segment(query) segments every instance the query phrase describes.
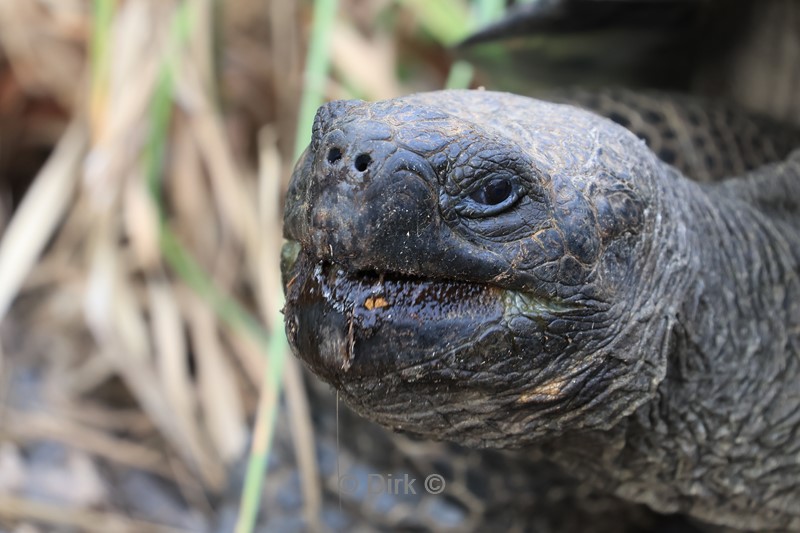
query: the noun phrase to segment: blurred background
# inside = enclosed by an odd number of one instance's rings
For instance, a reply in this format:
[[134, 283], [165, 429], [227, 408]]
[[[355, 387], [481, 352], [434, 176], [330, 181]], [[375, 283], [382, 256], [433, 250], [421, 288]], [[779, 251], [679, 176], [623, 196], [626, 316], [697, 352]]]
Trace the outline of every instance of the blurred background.
[[281, 241], [281, 201], [297, 154], [307, 142], [314, 110], [324, 100], [343, 98], [383, 99], [422, 90], [487, 84], [469, 64], [456, 61], [449, 49], [479, 24], [500, 16], [506, 2], [455, 0], [228, 0], [0, 0], [0, 531], [243, 531], [255, 528], [257, 510], [269, 497], [260, 486], [277, 418], [277, 433], [290, 433], [303, 476], [313, 476], [315, 468], [300, 374], [283, 341], [278, 260]]
[[[309, 140], [314, 113], [322, 101], [343, 98], [376, 100], [445, 87], [486, 87], [533, 94], [568, 85], [650, 87], [728, 98], [752, 110], [797, 123], [800, 112], [793, 75], [799, 38], [794, 0], [711, 2], [641, 2], [644, 9], [600, 20], [570, 16], [546, 21], [552, 32], [464, 50], [456, 44], [525, 0], [0, 0], [0, 532], [201, 532], [302, 531], [324, 507], [321, 492], [335, 493], [336, 473], [326, 476], [314, 444], [324, 437], [338, 446], [334, 421], [313, 421], [301, 371], [287, 350], [280, 311], [283, 304], [279, 267], [282, 202], [294, 162]], [[277, 507], [297, 512], [279, 528], [269, 515]], [[663, 17], [648, 10], [658, 5], [687, 6]], [[600, 33], [583, 35], [596, 24]]]

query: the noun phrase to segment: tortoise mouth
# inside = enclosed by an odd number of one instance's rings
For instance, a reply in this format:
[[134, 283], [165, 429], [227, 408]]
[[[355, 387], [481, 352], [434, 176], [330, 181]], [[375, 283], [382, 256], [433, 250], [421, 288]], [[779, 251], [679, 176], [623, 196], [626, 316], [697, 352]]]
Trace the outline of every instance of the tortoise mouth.
[[564, 348], [546, 334], [549, 322], [577, 311], [572, 305], [539, 299], [530, 294], [480, 282], [425, 278], [389, 272], [347, 271], [339, 264], [318, 257], [294, 241], [284, 245], [282, 266], [287, 303], [284, 308], [287, 337], [294, 353], [315, 374], [338, 390], [343, 400], [360, 413], [384, 425], [437, 438], [471, 432], [482, 436], [487, 422], [505, 424], [510, 412], [547, 411], [558, 408], [563, 395], [580, 386], [578, 379], [571, 382], [563, 378], [563, 369], [552, 362]]
[[284, 244], [283, 257], [284, 286], [286, 294], [285, 314], [289, 341], [294, 351], [318, 375], [336, 386], [355, 379], [375, 378], [386, 373], [433, 364], [436, 359], [466, 343], [474, 343], [477, 331], [503, 331], [506, 306], [504, 289], [488, 284], [457, 280], [431, 279], [397, 273], [369, 271], [348, 272], [337, 263], [316, 259], [295, 242]]

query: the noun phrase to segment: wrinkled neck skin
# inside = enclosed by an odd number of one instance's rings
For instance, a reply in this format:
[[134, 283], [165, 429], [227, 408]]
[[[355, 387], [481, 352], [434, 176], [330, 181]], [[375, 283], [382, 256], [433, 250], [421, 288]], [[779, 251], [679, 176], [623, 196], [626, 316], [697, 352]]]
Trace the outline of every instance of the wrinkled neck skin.
[[660, 512], [684, 512], [710, 522], [744, 529], [800, 529], [800, 284], [797, 277], [800, 270], [800, 215], [791, 207], [776, 216], [769, 208], [761, 210], [741, 191], [755, 189], [736, 183], [704, 187], [679, 177], [661, 182], [661, 217], [657, 217], [654, 242], [671, 244], [650, 249], [652, 277], [660, 282], [651, 299], [638, 298], [632, 320], [643, 319], [639, 333], [644, 352], [659, 348], [651, 339], [661, 338], [665, 371], [652, 399], [610, 431], [564, 436], [545, 445], [550, 455], [576, 473], [583, 474], [625, 498], [647, 504]]

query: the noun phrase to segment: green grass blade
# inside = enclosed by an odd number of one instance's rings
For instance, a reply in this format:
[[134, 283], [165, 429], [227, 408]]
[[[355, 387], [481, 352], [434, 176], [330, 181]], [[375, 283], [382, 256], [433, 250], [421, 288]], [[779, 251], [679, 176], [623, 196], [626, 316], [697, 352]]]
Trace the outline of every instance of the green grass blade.
[[[279, 319], [273, 328], [268, 348], [269, 359], [260, 398], [253, 440], [240, 507], [239, 518], [235, 529], [236, 533], [251, 533], [255, 527], [262, 490], [266, 466], [271, 449], [272, 439], [277, 411], [277, 400], [281, 385], [282, 372], [288, 352], [288, 344], [285, 337], [282, 320]], [[294, 151], [295, 158], [299, 157], [310, 140], [313, 121], [317, 110], [324, 100], [324, 93], [330, 67], [329, 46], [338, 7], [338, 0], [315, 0], [312, 29], [304, 75], [305, 83], [300, 105]]]
[[461, 89], [468, 88], [470, 85], [474, 75], [474, 68], [468, 61], [460, 60], [455, 62], [451, 65], [448, 77], [445, 83], [445, 88], [450, 89]]
[[479, 27], [480, 26], [493, 22], [501, 18], [505, 10], [505, 0], [476, 0], [475, 21]]
[[[470, 21], [472, 23], [466, 23], [465, 28], [475, 28], [483, 26], [501, 18], [505, 10], [505, 4], [504, 0], [475, 0], [473, 7], [473, 15]], [[448, 89], [463, 89], [469, 87], [474, 76], [475, 69], [468, 61], [460, 60], [452, 64], [450, 70], [445, 86]], [[448, 41], [441, 41], [444, 45]], [[459, 39], [466, 37], [463, 34]]]
[[273, 325], [273, 334], [269, 335], [258, 320], [237, 302], [219, 290], [204, 270], [180, 242], [178, 238], [167, 225], [162, 196], [162, 179], [164, 160], [172, 114], [178, 53], [186, 43], [193, 29], [190, 5], [188, 1], [181, 4], [173, 21], [171, 31], [172, 43], [162, 68], [157, 87], [152, 98], [150, 110], [151, 127], [143, 155], [143, 163], [149, 192], [158, 209], [160, 221], [160, 247], [166, 262], [175, 273], [212, 308], [221, 321], [241, 334], [252, 337], [268, 358], [263, 388], [268, 391], [276, 391], [271, 395], [265, 394], [259, 410], [259, 422], [254, 440], [254, 452], [251, 457], [242, 505], [241, 518], [236, 531], [251, 531], [257, 515], [261, 489], [261, 480], [268, 455], [276, 411], [270, 400], [275, 405], [287, 349], [282, 323]]
[[273, 326], [272, 333], [266, 348], [269, 357], [261, 390], [252, 445], [248, 462], [237, 524], [234, 533], [251, 533], [256, 524], [268, 459], [270, 454], [277, 413], [277, 403], [288, 347], [284, 333], [282, 315], [280, 315]]
[[107, 97], [109, 69], [109, 49], [112, 23], [116, 5], [116, 0], [94, 0], [92, 10], [92, 30], [89, 48], [89, 52], [91, 68], [90, 107], [91, 118], [97, 121], [97, 115]]
[[307, 54], [304, 76], [305, 81], [298, 118], [298, 124], [294, 150], [295, 159], [300, 156], [311, 138], [311, 130], [317, 109], [324, 102], [324, 94], [330, 68], [329, 45], [338, 8], [338, 0], [315, 0], [311, 37]]
[[116, 4], [116, 0], [94, 0], [93, 4], [92, 29], [90, 44], [90, 57], [92, 70], [93, 84], [95, 87], [99, 80], [103, 78], [107, 74], [108, 62], [108, 45], [110, 40], [111, 28]]
[[166, 226], [162, 224], [161, 233], [161, 249], [167, 263], [190, 288], [212, 307], [218, 317], [229, 327], [254, 339], [262, 350], [267, 354], [274, 335], [269, 335], [258, 320], [235, 300], [219, 290], [204, 270], [180, 242], [177, 236]]
[[162, 218], [165, 216], [161, 190], [161, 181], [164, 157], [168, 139], [169, 128], [172, 116], [172, 105], [177, 55], [186, 43], [191, 33], [192, 26], [190, 2], [182, 2], [172, 20], [170, 33], [171, 41], [167, 56], [162, 66], [157, 85], [150, 106], [150, 130], [144, 150], [144, 167], [148, 188]]
[[470, 14], [463, 0], [395, 0], [401, 5], [413, 13], [423, 28], [438, 42], [446, 46], [454, 45], [466, 36], [471, 26]]

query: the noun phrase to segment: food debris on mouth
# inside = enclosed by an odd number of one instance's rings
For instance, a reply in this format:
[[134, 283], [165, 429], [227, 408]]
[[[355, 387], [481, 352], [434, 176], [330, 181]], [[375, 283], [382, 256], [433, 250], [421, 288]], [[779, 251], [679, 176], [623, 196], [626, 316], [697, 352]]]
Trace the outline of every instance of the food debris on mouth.
[[367, 310], [371, 311], [374, 309], [379, 308], [388, 307], [389, 305], [388, 301], [383, 297], [379, 296], [375, 297], [371, 296], [364, 301], [364, 306]]
[[349, 370], [352, 365], [355, 341], [354, 330], [354, 317], [352, 312], [347, 313], [348, 327], [347, 340], [346, 342], [342, 359], [342, 370], [345, 371]]

